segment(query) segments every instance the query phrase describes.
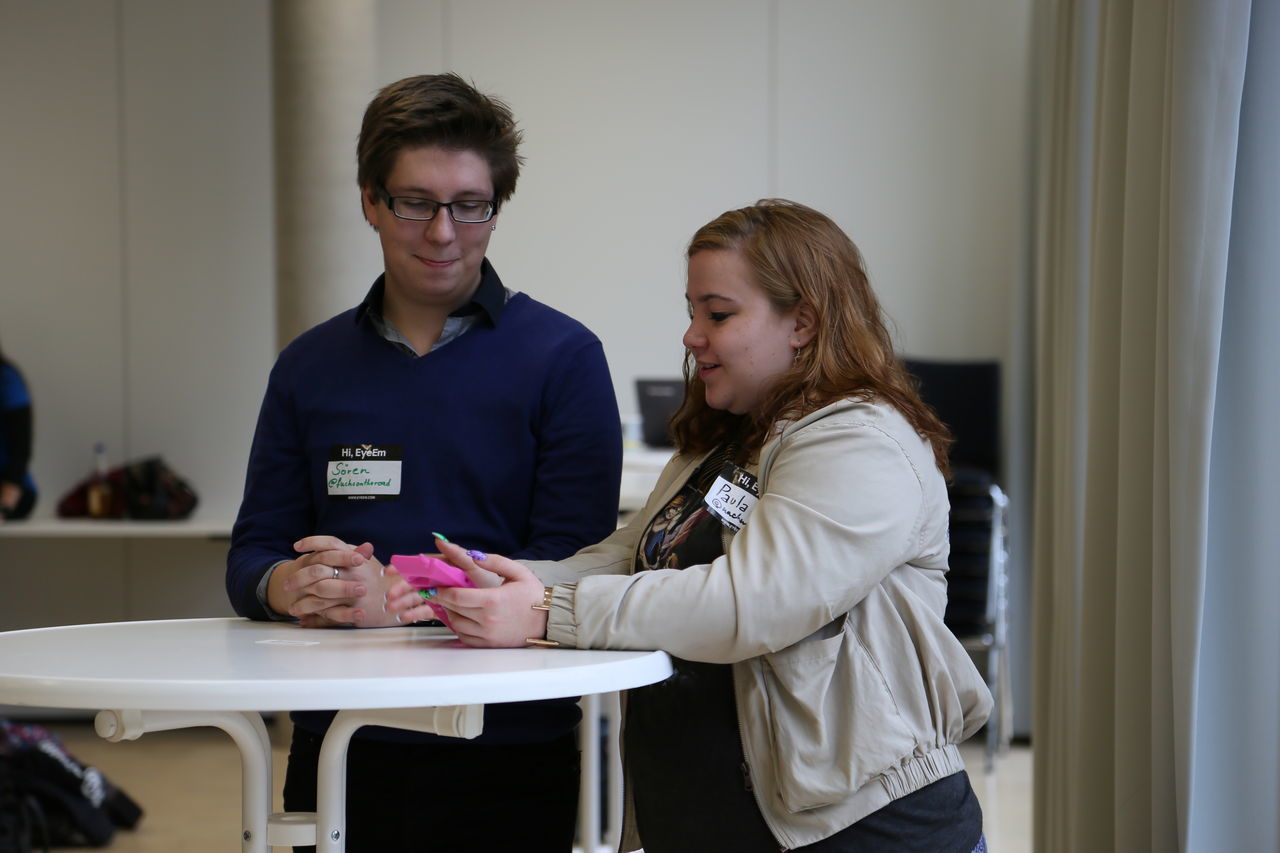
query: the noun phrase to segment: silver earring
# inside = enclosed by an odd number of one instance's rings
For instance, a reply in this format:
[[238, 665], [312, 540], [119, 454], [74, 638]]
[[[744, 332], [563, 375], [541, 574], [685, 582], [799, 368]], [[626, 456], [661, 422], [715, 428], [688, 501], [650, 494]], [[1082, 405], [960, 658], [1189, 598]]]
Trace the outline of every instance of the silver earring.
[[496, 225], [491, 225], [491, 231], [496, 231]]

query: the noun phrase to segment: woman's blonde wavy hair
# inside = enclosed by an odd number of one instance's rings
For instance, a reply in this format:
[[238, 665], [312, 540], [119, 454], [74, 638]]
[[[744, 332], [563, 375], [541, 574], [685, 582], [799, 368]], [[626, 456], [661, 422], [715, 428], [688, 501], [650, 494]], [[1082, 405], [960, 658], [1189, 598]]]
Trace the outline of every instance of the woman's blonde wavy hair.
[[794, 420], [840, 399], [876, 400], [894, 406], [932, 447], [938, 468], [949, 477], [948, 448], [952, 440], [946, 427], [920, 398], [916, 384], [895, 354], [879, 302], [870, 285], [862, 255], [850, 238], [827, 216], [802, 204], [782, 199], [764, 199], [751, 206], [726, 212], [698, 230], [689, 244], [687, 258], [707, 250], [739, 251], [755, 275], [755, 280], [779, 312], [788, 312], [803, 301], [814, 311], [816, 333], [811, 342], [799, 351], [792, 367], [775, 381], [758, 408], [742, 416], [711, 408], [706, 402], [705, 387], [688, 352], [684, 362], [685, 392], [683, 402], [671, 421], [671, 434], [682, 453], [702, 453], [729, 441], [739, 446], [738, 461], [753, 458], [780, 423]]

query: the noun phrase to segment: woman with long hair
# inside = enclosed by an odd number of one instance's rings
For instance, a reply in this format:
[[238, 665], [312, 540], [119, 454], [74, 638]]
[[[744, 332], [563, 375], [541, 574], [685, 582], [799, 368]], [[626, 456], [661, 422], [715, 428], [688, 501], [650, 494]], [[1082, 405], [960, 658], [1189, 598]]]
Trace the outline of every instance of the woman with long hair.
[[[981, 814], [957, 747], [987, 720], [992, 699], [965, 651], [944, 624], [948, 549], [947, 430], [919, 397], [896, 355], [858, 249], [830, 218], [798, 203], [767, 200], [724, 214], [697, 231], [688, 249], [685, 398], [671, 425], [677, 449], [642, 512], [609, 538], [562, 561], [521, 563], [436, 540], [446, 559], [469, 573], [479, 588], [439, 589], [431, 600], [447, 608], [458, 636], [469, 645], [666, 650], [676, 661], [671, 679], [627, 693], [622, 738], [628, 800], [623, 849], [648, 851], [919, 851], [961, 853], [985, 849]], [[388, 604], [406, 620], [431, 617], [427, 606], [403, 583]], [[667, 554], [643, 553], [655, 527], [683, 530]]]

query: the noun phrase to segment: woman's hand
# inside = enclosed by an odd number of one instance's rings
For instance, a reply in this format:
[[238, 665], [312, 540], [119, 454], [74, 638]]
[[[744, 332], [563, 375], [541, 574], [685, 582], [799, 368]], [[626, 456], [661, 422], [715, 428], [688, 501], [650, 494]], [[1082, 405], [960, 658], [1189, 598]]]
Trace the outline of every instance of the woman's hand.
[[[453, 630], [463, 642], [471, 646], [497, 648], [524, 646], [526, 638], [541, 638], [545, 636], [548, 613], [531, 607], [543, 601], [544, 584], [523, 565], [501, 556], [466, 550], [456, 545], [437, 540], [443, 559], [467, 573], [478, 586], [482, 581], [487, 586], [478, 588], [452, 587], [438, 589], [432, 601], [447, 609]], [[404, 623], [434, 618], [431, 609], [406, 582], [400, 581], [393, 588], [388, 600], [389, 611], [399, 614]], [[494, 580], [500, 581], [501, 586], [491, 586]]]

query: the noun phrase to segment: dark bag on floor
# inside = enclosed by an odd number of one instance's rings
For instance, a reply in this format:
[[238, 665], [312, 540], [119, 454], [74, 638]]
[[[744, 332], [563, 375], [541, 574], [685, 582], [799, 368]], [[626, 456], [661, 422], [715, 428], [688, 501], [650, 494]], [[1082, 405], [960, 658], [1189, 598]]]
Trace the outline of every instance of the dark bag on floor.
[[33, 839], [40, 839], [41, 849], [48, 853], [47, 834], [39, 805], [32, 795], [20, 793], [12, 768], [5, 754], [0, 750], [0, 853], [33, 853]]
[[[117, 827], [134, 828], [143, 811], [128, 795], [113, 785], [98, 769], [84, 766], [66, 751], [57, 737], [40, 726], [0, 720], [0, 791], [10, 785], [19, 803], [18, 833], [13, 851], [30, 850], [33, 839], [49, 846], [105, 846], [110, 842]], [[22, 847], [21, 831], [26, 827], [27, 847]], [[0, 845], [1, 853], [9, 853], [9, 849]]]
[[[158, 455], [135, 460], [109, 471], [107, 477], [112, 492], [111, 509], [108, 517], [150, 520], [175, 520], [189, 517], [198, 504], [198, 496], [189, 484], [182, 478]], [[76, 485], [60, 499], [57, 509], [58, 517], [80, 518], [89, 516], [89, 488], [93, 478], [89, 478]]]

